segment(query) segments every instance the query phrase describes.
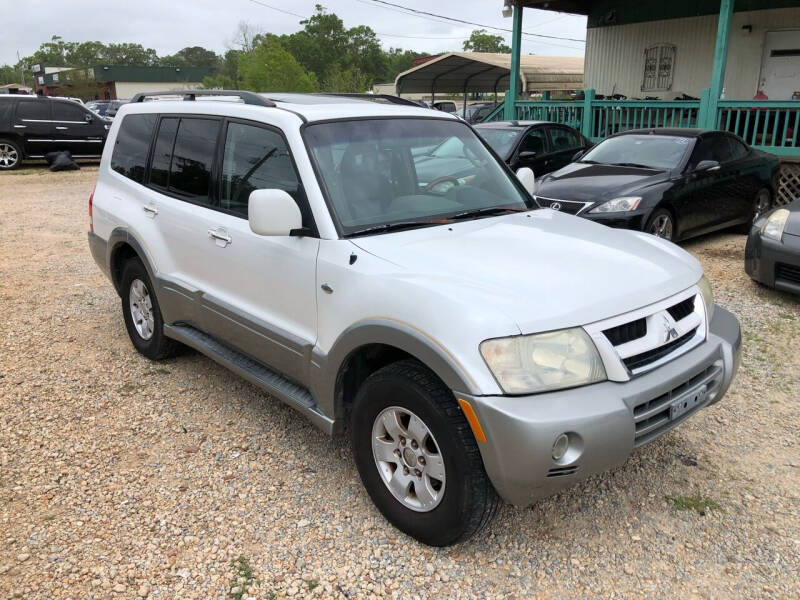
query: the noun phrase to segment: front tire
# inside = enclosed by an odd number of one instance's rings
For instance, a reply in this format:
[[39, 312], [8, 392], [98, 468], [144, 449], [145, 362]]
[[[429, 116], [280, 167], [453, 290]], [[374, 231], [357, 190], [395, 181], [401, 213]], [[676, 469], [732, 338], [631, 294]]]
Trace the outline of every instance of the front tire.
[[645, 228], [645, 232], [670, 241], [674, 240], [675, 234], [675, 223], [672, 214], [666, 209], [660, 208], [653, 211], [648, 220]]
[[153, 360], [161, 360], [174, 355], [181, 345], [177, 342], [165, 336], [163, 332], [163, 320], [155, 293], [147, 272], [141, 261], [137, 258], [132, 258], [125, 263], [122, 272], [121, 284], [122, 307], [125, 324], [132, 343], [138, 352]]
[[432, 372], [415, 360], [404, 360], [384, 367], [367, 378], [356, 395], [351, 416], [350, 431], [354, 458], [363, 483], [374, 503], [384, 516], [399, 529], [423, 543], [434, 546], [446, 546], [469, 538], [489, 523], [498, 511], [501, 502], [486, 474], [475, 438], [452, 393]]
[[766, 187], [759, 189], [753, 201], [753, 211], [751, 219], [737, 227], [737, 232], [744, 234], [749, 234], [753, 226], [753, 223], [762, 215], [770, 210], [773, 206], [772, 193], [768, 188]]
[[17, 143], [10, 140], [0, 139], [0, 171], [5, 170], [12, 170], [20, 167], [23, 161], [23, 156], [21, 148]]

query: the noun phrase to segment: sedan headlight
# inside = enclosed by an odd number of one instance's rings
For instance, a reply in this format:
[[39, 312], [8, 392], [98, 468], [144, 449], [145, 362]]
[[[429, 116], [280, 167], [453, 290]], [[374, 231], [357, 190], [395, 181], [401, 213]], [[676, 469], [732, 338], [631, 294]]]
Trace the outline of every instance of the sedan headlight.
[[711, 284], [705, 275], [703, 275], [697, 284], [699, 288], [705, 304], [709, 323], [713, 316], [715, 306]]
[[761, 228], [761, 236], [769, 238], [781, 242], [786, 224], [791, 212], [785, 209], [778, 209], [771, 213], [767, 218]]
[[480, 353], [505, 394], [528, 394], [584, 385], [601, 381], [607, 378], [603, 363], [592, 340], [581, 327], [539, 334], [486, 340], [480, 344]]
[[641, 197], [619, 197], [603, 203], [590, 210], [589, 213], [601, 213], [624, 212], [635, 210], [638, 206], [642, 199]]

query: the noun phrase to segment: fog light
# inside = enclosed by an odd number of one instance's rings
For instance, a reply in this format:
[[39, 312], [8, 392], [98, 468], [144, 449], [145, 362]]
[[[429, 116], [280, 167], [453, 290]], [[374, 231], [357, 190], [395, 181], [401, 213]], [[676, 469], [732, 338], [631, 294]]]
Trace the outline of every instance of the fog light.
[[557, 461], [562, 459], [566, 453], [569, 447], [569, 437], [563, 433], [558, 436], [553, 445], [552, 452], [552, 458]]

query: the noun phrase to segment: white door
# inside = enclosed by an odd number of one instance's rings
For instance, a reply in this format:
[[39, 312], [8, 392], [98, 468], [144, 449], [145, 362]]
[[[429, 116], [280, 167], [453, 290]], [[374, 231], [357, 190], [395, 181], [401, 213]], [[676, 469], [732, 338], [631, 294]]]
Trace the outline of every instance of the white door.
[[304, 214], [304, 220], [308, 219], [304, 193], [285, 140], [277, 130], [247, 122], [229, 121], [223, 139], [225, 145], [220, 173], [219, 205], [210, 214], [206, 233], [208, 249], [203, 252], [204, 269], [213, 274], [213, 282], [207, 285], [208, 300], [204, 303], [202, 321], [206, 330], [296, 380], [304, 381], [308, 354], [317, 336], [316, 267], [319, 239], [307, 236], [261, 236], [251, 232], [247, 218], [247, 205], [250, 192], [256, 189], [283, 189], [295, 198]]
[[800, 93], [800, 29], [795, 30], [771, 31], [766, 34], [761, 73], [760, 88], [771, 100], [790, 100], [795, 92]]

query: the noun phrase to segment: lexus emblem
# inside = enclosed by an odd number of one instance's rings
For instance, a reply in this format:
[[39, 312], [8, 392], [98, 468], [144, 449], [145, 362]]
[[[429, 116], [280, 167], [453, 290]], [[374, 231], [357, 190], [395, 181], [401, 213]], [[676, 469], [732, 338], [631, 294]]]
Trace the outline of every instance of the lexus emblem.
[[553, 202], [550, 206], [551, 209], [556, 211], [560, 211], [562, 207], [562, 205], [558, 202]]
[[677, 338], [679, 334], [677, 330], [673, 327], [670, 321], [664, 315], [662, 324], [664, 335], [664, 343], [666, 343]]

